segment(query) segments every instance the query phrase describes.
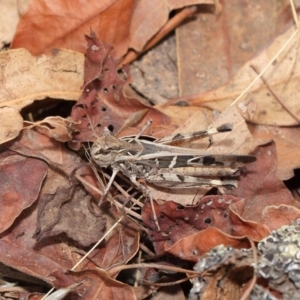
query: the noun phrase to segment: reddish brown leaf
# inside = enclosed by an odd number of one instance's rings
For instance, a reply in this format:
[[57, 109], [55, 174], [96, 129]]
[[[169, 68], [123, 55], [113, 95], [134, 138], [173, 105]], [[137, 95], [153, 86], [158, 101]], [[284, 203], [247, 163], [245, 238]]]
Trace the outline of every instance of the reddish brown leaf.
[[[55, 272], [62, 278], [64, 278], [64, 273], [66, 269], [72, 268], [75, 262], [73, 257], [68, 250], [68, 245], [64, 243], [65, 241], [62, 237], [58, 238], [52, 238], [52, 243], [46, 240], [40, 243], [36, 244], [36, 240], [32, 237], [34, 233], [37, 223], [37, 206], [33, 205], [22, 213], [10, 228], [0, 236], [0, 259], [2, 263], [33, 276], [40, 278], [52, 285], [56, 279], [50, 275]], [[62, 281], [61, 284], [66, 286], [71, 283], [68, 279], [67, 282]]]
[[119, 58], [126, 52], [129, 45], [129, 26], [134, 4], [134, 0], [123, 0], [119, 1], [113, 0], [98, 1], [89, 3], [85, 3], [71, 0], [50, 2], [41, 0], [34, 0], [29, 2], [28, 10], [22, 17], [19, 23], [11, 48], [27, 48], [33, 55], [38, 55], [54, 48], [65, 48], [82, 52], [85, 52], [85, 44], [81, 37], [92, 28], [95, 30], [102, 40], [115, 46], [114, 55]]
[[270, 229], [272, 231], [276, 230], [282, 226], [285, 225], [289, 224], [292, 220], [296, 220], [300, 218], [300, 209], [292, 206], [286, 205], [282, 204], [284, 205], [274, 206], [269, 206], [264, 209], [262, 213], [261, 223], [266, 224]]
[[[110, 235], [103, 246], [94, 250], [91, 254], [89, 260], [82, 264], [85, 268], [89, 268], [93, 269], [95, 265], [99, 268], [104, 269], [108, 269], [114, 266], [126, 264], [131, 258], [135, 255], [139, 248], [139, 231], [137, 225], [124, 217], [121, 222], [121, 226]], [[113, 207], [110, 209], [113, 214], [120, 216]], [[111, 274], [114, 278], [117, 274]]]
[[0, 153], [0, 187], [1, 185], [0, 196], [1, 215], [0, 222], [0, 232], [2, 232], [11, 226], [11, 225], [24, 209], [32, 205], [38, 198], [42, 184], [47, 174], [47, 166], [43, 161], [18, 155], [14, 151], [7, 150]]
[[250, 244], [248, 239], [244, 237], [239, 238], [228, 235], [213, 227], [210, 227], [206, 229], [194, 234], [181, 239], [170, 247], [166, 247], [164, 250], [182, 259], [197, 262], [199, 258], [199, 256], [208, 251], [212, 248], [218, 245], [222, 244], [226, 246], [231, 246], [235, 248], [249, 248]]
[[107, 275], [105, 271], [100, 269], [96, 269], [98, 270], [75, 272], [68, 272], [76, 278], [78, 283], [80, 279], [85, 281], [77, 289], [77, 293], [82, 297], [79, 299], [99, 299], [134, 300], [136, 299], [133, 291], [131, 287], [123, 283], [113, 279]]
[[169, 247], [181, 239], [205, 229], [209, 227], [214, 227], [218, 228], [227, 234], [231, 234], [231, 229], [232, 225], [230, 220], [229, 211], [229, 205], [240, 200], [239, 198], [224, 196], [207, 196], [202, 198], [197, 206], [191, 207], [185, 207], [174, 202], [168, 201], [161, 205], [155, 204], [155, 208], [158, 218], [161, 231], [157, 231], [157, 227], [153, 221], [153, 214], [148, 201], [144, 206], [142, 214], [144, 223], [149, 227], [149, 234], [155, 246], [155, 250], [158, 255], [164, 253], [164, 248]]
[[[36, 242], [32, 237], [34, 231], [36, 226], [36, 207], [35, 205], [22, 213], [15, 224], [6, 232], [0, 236], [0, 260], [7, 265], [19, 270], [25, 273], [42, 279], [57, 288], [67, 287], [76, 282], [83, 282], [76, 290], [77, 294], [81, 295], [80, 299], [91, 299], [91, 295], [97, 295], [102, 299], [106, 299], [107, 294], [112, 294], [117, 293], [121, 294], [131, 290], [129, 287], [112, 279], [106, 275], [104, 271], [100, 271], [66, 272], [69, 269], [76, 263], [80, 256], [76, 255], [76, 245], [69, 240], [62, 238], [64, 237], [47, 239], [36, 244]], [[120, 292], [119, 288], [123, 289]], [[131, 299], [128, 293], [127, 296]]]
[[75, 132], [73, 141], [69, 145], [74, 149], [79, 149], [80, 142], [93, 141], [102, 133], [103, 128], [107, 127], [117, 133], [122, 127], [124, 122], [134, 114], [140, 111], [146, 110], [147, 112], [142, 114], [141, 119], [137, 119], [137, 124], [131, 124], [133, 130], [136, 134], [146, 121], [152, 118], [154, 125], [162, 126], [159, 124], [169, 124], [170, 120], [167, 116], [150, 107], [145, 106], [137, 100], [127, 98], [123, 93], [123, 87], [130, 82], [129, 67], [125, 66], [122, 73], [118, 72], [117, 62], [110, 54], [111, 47], [99, 41], [93, 32], [91, 36], [87, 37], [88, 46], [85, 63], [84, 90], [81, 97], [73, 108], [71, 115], [72, 119], [77, 123], [74, 126]]
[[97, 2], [93, 2], [86, 5], [78, 1], [57, 1], [54, 3], [41, 0], [34, 0], [29, 3], [28, 11], [21, 17], [11, 48], [27, 48], [33, 55], [38, 55], [54, 48], [65, 48], [82, 52], [85, 52], [85, 46], [81, 38], [91, 27], [102, 40], [114, 46], [113, 55], [120, 59], [130, 47], [140, 52], [145, 45], [163, 26], [168, 20], [170, 11], [187, 6], [198, 4], [207, 4], [220, 6], [213, 0], [190, 0], [186, 1], [176, 0], [160, 1], [108, 0]]
[[274, 142], [263, 146], [261, 146], [256, 149], [253, 154], [257, 157], [257, 161], [248, 166], [247, 167], [247, 172], [241, 176], [238, 188], [229, 193], [236, 196], [245, 197], [246, 200], [233, 205], [234, 209], [244, 219], [259, 222], [260, 220], [263, 209], [271, 205], [277, 206], [283, 204], [298, 207], [298, 203], [294, 200], [292, 195], [282, 182], [276, 175], [276, 150]]

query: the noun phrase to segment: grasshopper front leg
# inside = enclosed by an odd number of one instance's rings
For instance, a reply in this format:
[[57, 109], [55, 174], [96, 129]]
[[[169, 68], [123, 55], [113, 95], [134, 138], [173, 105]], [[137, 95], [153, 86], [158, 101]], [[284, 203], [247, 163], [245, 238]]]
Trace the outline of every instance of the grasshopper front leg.
[[158, 231], [161, 231], [158, 221], [158, 219], [155, 210], [153, 202], [153, 198], [151, 192], [145, 186], [141, 184], [136, 180], [136, 176], [135, 175], [131, 175], [130, 178], [131, 182], [137, 186], [137, 188], [141, 190], [145, 196], [149, 198], [150, 203], [153, 215], [153, 220], [156, 225], [158, 229]]

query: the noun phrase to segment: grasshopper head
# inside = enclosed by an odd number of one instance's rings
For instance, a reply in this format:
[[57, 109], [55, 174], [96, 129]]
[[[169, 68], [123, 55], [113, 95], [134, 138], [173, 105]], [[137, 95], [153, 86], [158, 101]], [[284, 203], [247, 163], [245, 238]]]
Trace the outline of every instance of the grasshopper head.
[[118, 160], [118, 156], [120, 156], [120, 150], [123, 149], [123, 145], [122, 141], [115, 137], [111, 135], [105, 135], [107, 136], [102, 136], [97, 139], [92, 146], [90, 151], [92, 159], [101, 167], [107, 167], [109, 166]]

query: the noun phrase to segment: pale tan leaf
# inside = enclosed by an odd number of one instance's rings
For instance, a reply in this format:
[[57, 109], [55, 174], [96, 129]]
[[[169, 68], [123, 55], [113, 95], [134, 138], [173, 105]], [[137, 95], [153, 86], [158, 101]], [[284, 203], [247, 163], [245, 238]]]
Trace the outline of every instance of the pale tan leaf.
[[80, 89], [83, 79], [83, 63], [84, 57], [81, 53], [65, 50], [58, 50], [51, 56], [44, 55], [37, 57], [32, 56], [29, 52], [23, 49], [4, 52], [0, 54], [1, 73], [0, 76], [1, 83], [0, 106], [9, 106], [17, 109], [21, 109], [32, 103], [35, 100], [40, 100], [48, 97], [69, 100], [77, 100], [81, 93]]
[[0, 144], [4, 143], [13, 139], [18, 136], [19, 132], [22, 130], [23, 126], [23, 120], [17, 109], [16, 109], [12, 107], [4, 107], [0, 108], [0, 122], [1, 126], [0, 137]]
[[[213, 109], [224, 110], [235, 101], [235, 100], [253, 80], [257, 77], [257, 73], [251, 68], [252, 64], [260, 70], [266, 67], [275, 55], [282, 49], [281, 53], [265, 72], [264, 77], [282, 99], [287, 107], [297, 115], [300, 115], [300, 106], [299, 101], [300, 91], [298, 88], [299, 83], [300, 65], [298, 51], [296, 48], [296, 37], [295, 26], [291, 28], [276, 38], [269, 47], [264, 50], [255, 58], [246, 63], [237, 73], [229, 83], [215, 90], [195, 96], [190, 102], [191, 105], [204, 105]], [[282, 106], [263, 83], [261, 79], [258, 79], [244, 96], [238, 100], [247, 103], [254, 100], [257, 104], [257, 109], [251, 121], [255, 123], [262, 124], [289, 126], [294, 125], [299, 123]], [[283, 47], [290, 38], [290, 41], [284, 49]]]

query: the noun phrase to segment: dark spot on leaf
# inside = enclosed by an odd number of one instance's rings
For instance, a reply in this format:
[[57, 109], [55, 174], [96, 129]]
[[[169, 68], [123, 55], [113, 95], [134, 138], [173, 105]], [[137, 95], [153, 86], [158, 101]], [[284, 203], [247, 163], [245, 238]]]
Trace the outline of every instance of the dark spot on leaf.
[[104, 107], [101, 108], [102, 111], [106, 111], [107, 109]]
[[228, 213], [226, 213], [222, 216], [225, 218], [229, 217], [228, 216]]
[[165, 217], [163, 214], [160, 214], [159, 217], [162, 221]]
[[114, 129], [114, 126], [113, 125], [109, 125], [108, 128], [112, 133]]
[[91, 103], [91, 107], [95, 107], [98, 101], [98, 99], [94, 99]]
[[103, 92], [106, 93], [110, 92], [109, 91], [108, 88], [103, 88]]
[[185, 207], [181, 205], [177, 205], [176, 210], [184, 210], [185, 208]]
[[209, 224], [213, 223], [212, 222], [211, 218], [205, 218], [204, 221], [204, 223]]

